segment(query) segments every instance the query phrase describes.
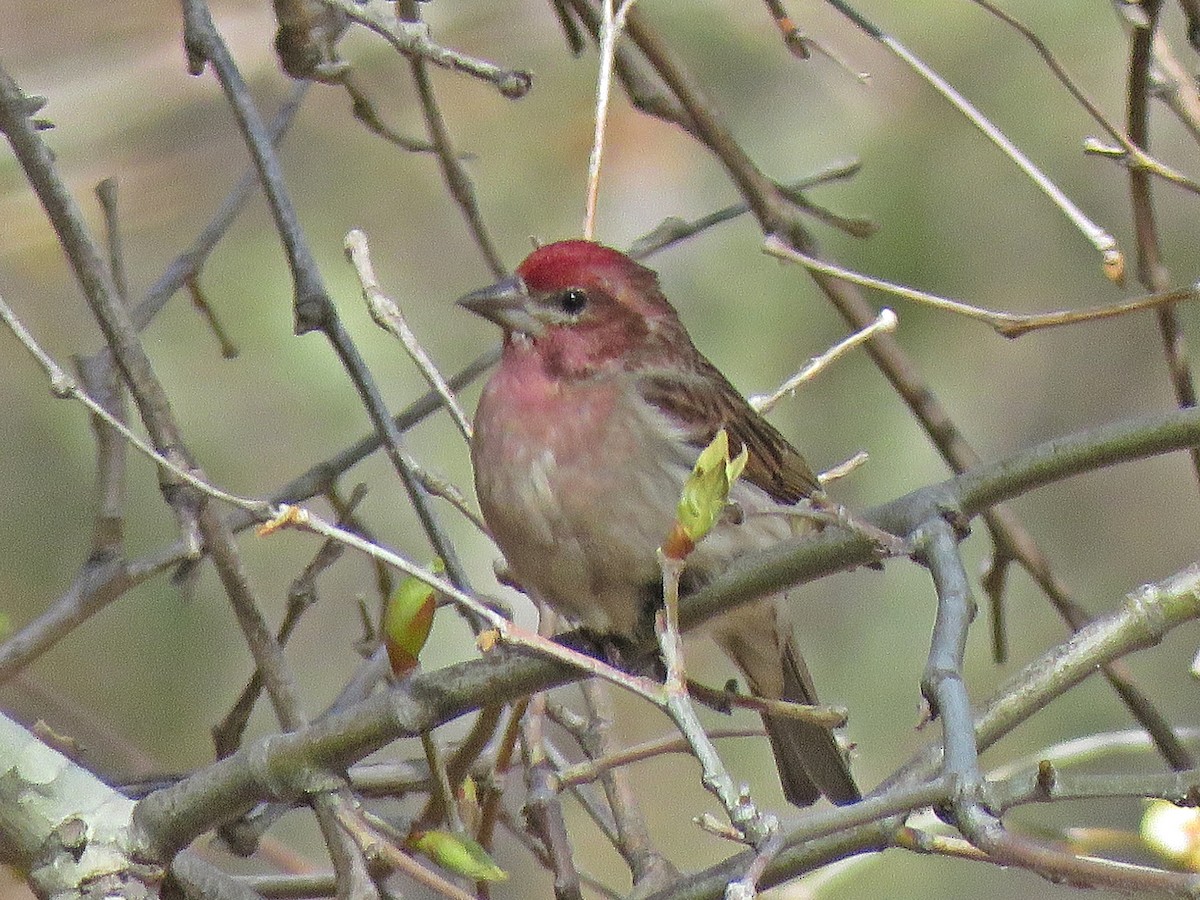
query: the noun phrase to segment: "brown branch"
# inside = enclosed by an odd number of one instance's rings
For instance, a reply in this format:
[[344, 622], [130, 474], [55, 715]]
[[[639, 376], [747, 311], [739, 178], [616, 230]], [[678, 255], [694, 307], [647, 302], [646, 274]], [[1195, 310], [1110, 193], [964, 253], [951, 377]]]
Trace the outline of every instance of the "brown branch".
[[[1149, 145], [1150, 68], [1153, 61], [1153, 46], [1161, 0], [1148, 0], [1141, 5], [1149, 19], [1148, 27], [1132, 29], [1128, 81], [1127, 115], [1129, 139], [1139, 149], [1146, 150]], [[1165, 289], [1170, 280], [1162, 255], [1148, 171], [1131, 167], [1129, 174], [1133, 222], [1137, 244], [1138, 280], [1151, 291]], [[1184, 335], [1176, 311], [1168, 306], [1157, 310], [1158, 324], [1170, 380], [1180, 408], [1196, 406], [1197, 397], [1189, 363]], [[1193, 469], [1200, 480], [1200, 448], [1191, 452]]]
[[[631, 871], [635, 890], [643, 892], [668, 885], [680, 877], [672, 862], [654, 846], [643, 814], [626, 772], [619, 765], [594, 769], [600, 779], [617, 828], [616, 846]], [[582, 683], [581, 688], [588, 711], [588, 724], [580, 736], [580, 746], [598, 768], [601, 760], [610, 759], [614, 751], [612, 699], [608, 686], [590, 678]], [[564, 784], [560, 771], [557, 780], [560, 785]]]
[[[475, 192], [473, 182], [455, 151], [446, 125], [436, 99], [424, 55], [411, 55], [410, 66], [426, 122], [428, 134], [437, 155], [445, 183], [452, 197], [459, 206], [466, 221], [468, 229], [494, 276], [500, 278], [507, 270], [484, 223]], [[416, 0], [405, 0], [400, 5], [404, 11], [404, 17], [414, 25], [419, 24], [419, 8]]]
[[545, 693], [537, 693], [531, 700], [522, 718], [521, 741], [527, 790], [524, 812], [529, 828], [541, 840], [549, 859], [554, 877], [554, 888], [556, 900], [582, 900], [580, 878], [575, 866], [574, 853], [564, 819], [561, 804], [554, 788], [554, 775], [543, 745], [543, 732]]

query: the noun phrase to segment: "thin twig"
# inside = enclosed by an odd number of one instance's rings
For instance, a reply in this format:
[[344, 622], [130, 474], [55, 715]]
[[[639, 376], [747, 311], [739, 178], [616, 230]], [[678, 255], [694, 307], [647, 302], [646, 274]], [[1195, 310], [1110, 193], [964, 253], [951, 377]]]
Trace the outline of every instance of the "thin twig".
[[[644, 742], [583, 763], [579, 763], [558, 773], [557, 780], [562, 787], [589, 782], [601, 777], [607, 772], [666, 754], [688, 754], [691, 750], [687, 740], [680, 735], [667, 735], [662, 737]], [[760, 738], [766, 734], [761, 727], [745, 729], [711, 729], [706, 732], [711, 739]]]
[[[1055, 743], [990, 770], [987, 774], [989, 779], [1000, 780], [1012, 777], [1023, 769], [1035, 769], [1043, 761], [1049, 761], [1058, 766], [1082, 765], [1107, 758], [1122, 752], [1155, 750], [1153, 739], [1142, 729], [1128, 729], [1120, 731], [1101, 732]], [[1181, 727], [1176, 730], [1177, 736], [1191, 744], [1200, 743], [1200, 727]]]
[[[1149, 21], [1146, 27], [1134, 29], [1131, 38], [1128, 72], [1127, 103], [1129, 140], [1139, 148], [1148, 148], [1150, 138], [1150, 72], [1154, 59], [1153, 46], [1161, 0], [1149, 0], [1142, 5]], [[1171, 282], [1163, 257], [1149, 175], [1144, 169], [1130, 168], [1129, 177], [1133, 223], [1137, 244], [1137, 273], [1140, 283], [1149, 291], [1161, 291]], [[1197, 406], [1197, 394], [1187, 354], [1187, 347], [1181, 324], [1173, 308], [1158, 309], [1158, 326], [1169, 377], [1179, 406], [1185, 408]], [[1200, 448], [1191, 453], [1194, 474], [1200, 480]]]
[[366, 235], [358, 229], [352, 229], [346, 236], [344, 244], [347, 256], [353, 265], [360, 281], [364, 298], [374, 321], [400, 341], [430, 386], [440, 397], [463, 438], [469, 445], [472, 434], [472, 427], [446, 380], [413, 333], [396, 302], [382, 292], [372, 266]]
[[[545, 850], [529, 832], [528, 828], [518, 821], [516, 816], [508, 810], [503, 810], [500, 822], [511, 836], [531, 853], [535, 860], [547, 871], [552, 871], [552, 865], [549, 857]], [[596, 891], [600, 896], [615, 900], [626, 900], [626, 893], [617, 891], [594, 875], [582, 869], [577, 869], [580, 882]]]
[[[642, 809], [627, 773], [620, 764], [597, 769], [595, 777], [600, 779], [617, 829], [616, 847], [629, 867], [635, 889], [643, 893], [655, 886], [666, 886], [678, 878], [679, 874], [671, 862], [654, 846]], [[577, 736], [581, 747], [594, 765], [619, 753], [614, 748], [612, 696], [607, 686], [594, 679], [582, 681], [580, 688], [588, 711], [587, 721]], [[557, 784], [562, 785], [564, 768], [559, 768], [556, 774]]]
[[430, 772], [432, 784], [431, 799], [441, 815], [435, 814], [438, 820], [446, 823], [453, 834], [464, 834], [465, 830], [454, 795], [441, 750], [431, 732], [423, 732], [420, 738]]
[[860, 450], [847, 459], [818, 474], [818, 480], [822, 486], [847, 476], [869, 461], [868, 452]]
[[1171, 182], [1193, 193], [1200, 193], [1200, 186], [1196, 182], [1150, 156], [1107, 118], [1056, 58], [1049, 48], [1033, 30], [1009, 13], [988, 0], [971, 0], [977, 5], [1015, 30], [1035, 49], [1055, 77], [1081, 106], [1118, 146], [1114, 148], [1105, 146], [1094, 140], [1085, 141], [1084, 152], [1097, 154], [1120, 159], [1128, 166], [1143, 168], [1158, 177]]
[[601, 0], [602, 16], [599, 45], [599, 65], [597, 79], [594, 132], [588, 167], [585, 216], [583, 227], [583, 238], [593, 240], [595, 233], [599, 185], [612, 81], [616, 45], [624, 28], [627, 14], [637, 0]]
[[[697, 235], [717, 225], [738, 218], [751, 210], [745, 201], [729, 205], [691, 221], [686, 221], [677, 217], [668, 217], [648, 232], [634, 241], [626, 252], [634, 259], [641, 260], [675, 244]], [[861, 170], [861, 164], [857, 159], [835, 161], [806, 177], [781, 186], [781, 191], [790, 196], [799, 196], [801, 192], [811, 187], [852, 178]]]
[[769, 413], [785, 395], [794, 395], [795, 390], [803, 383], [812, 379], [838, 359], [878, 334], [894, 332], [898, 324], [898, 318], [891, 309], [884, 308], [876, 319], [865, 327], [856, 331], [820, 355], [813, 358], [795, 374], [789, 378], [770, 395], [755, 395], [748, 398], [751, 405], [759, 412], [765, 414]]
[[1119, 273], [1123, 272], [1123, 263], [1115, 238], [1088, 218], [1076, 204], [988, 119], [950, 84], [899, 41], [865, 19], [841, 0], [826, 0], [868, 35], [884, 45], [916, 72], [989, 139], [1022, 170], [1102, 255], [1104, 268], [1109, 277], [1119, 282]]
[[[494, 277], [501, 278], [506, 270], [490, 233], [486, 227], [470, 175], [456, 152], [436, 98], [424, 55], [410, 55], [410, 67], [426, 123], [428, 135], [434, 146], [446, 186], [462, 212], [469, 231]], [[417, 0], [401, 0], [396, 6], [411, 23], [404, 24], [426, 26], [419, 22], [420, 12]]]
[[[92, 425], [96, 443], [96, 509], [91, 555], [84, 567], [92, 566], [97, 559], [117, 557], [122, 552], [124, 533], [125, 479], [128, 445], [100, 419], [92, 417]], [[113, 366], [100, 363], [94, 358], [75, 358], [75, 367], [85, 388], [120, 421], [127, 422], [127, 395]], [[129, 305], [128, 289], [117, 204], [117, 185], [115, 179], [109, 178], [97, 184], [96, 193], [104, 212], [109, 258], [109, 269], [122, 302]]]
[[1129, 169], [1139, 168], [1162, 180], [1182, 188], [1193, 194], [1200, 194], [1200, 185], [1192, 179], [1162, 162], [1152, 159], [1132, 145], [1136, 152], [1127, 151], [1123, 146], [1111, 146], [1093, 138], [1084, 140], [1083, 149], [1084, 153], [1118, 161]]
[[679, 584], [686, 558], [660, 551], [658, 557], [662, 573], [663, 605], [655, 620], [655, 628], [667, 673], [662, 692], [664, 702], [660, 704], [672, 719], [690, 746], [701, 768], [703, 784], [721, 803], [731, 823], [742, 839], [760, 850], [772, 841], [778, 829], [778, 821], [775, 816], [760, 812], [745, 788], [736, 785], [700, 722], [688, 695], [683, 655], [682, 634], [679, 623]]
[[[521, 744], [527, 789], [524, 816], [531, 830], [541, 841], [546, 851], [554, 878], [554, 893], [557, 900], [582, 900], [580, 879], [575, 863], [575, 854], [566, 825], [560, 800], [554, 788], [553, 771], [544, 742], [546, 693], [538, 692], [531, 698], [521, 719]], [[555, 615], [543, 607], [539, 631], [545, 637], [554, 631]]]
[[239, 355], [239, 351], [221, 322], [200, 284], [198, 275], [193, 275], [186, 280], [186, 287], [191, 297], [193, 306], [198, 310], [211, 331], [218, 342], [222, 358], [227, 359], [234, 359]]
[[1177, 56], [1160, 30], [1154, 34], [1153, 48], [1156, 64], [1151, 72], [1155, 96], [1162, 100], [1196, 141], [1200, 141], [1200, 90], [1190, 69]]
[[495, 85], [502, 95], [513, 100], [523, 97], [532, 87], [532, 75], [527, 71], [507, 69], [493, 63], [469, 56], [453, 49], [441, 46], [432, 41], [428, 27], [425, 23], [404, 21], [396, 13], [395, 4], [382, 0], [320, 0], [324, 3], [343, 12], [351, 19], [383, 37], [398, 51], [411, 59], [420, 58], [441, 67], [466, 74]]
[[807, 722], [831, 729], [847, 725], [848, 713], [845, 707], [822, 704], [807, 704], [790, 701], [761, 697], [729, 690], [715, 690], [702, 685], [689, 678], [687, 682], [689, 694], [701, 703], [727, 715], [734, 708], [749, 709], [761, 714]]
[[983, 322], [1005, 337], [1014, 338], [1036, 330], [1065, 326], [1111, 318], [1149, 309], [1158, 309], [1200, 297], [1200, 285], [1161, 291], [1120, 303], [1090, 307], [1084, 309], [1022, 314], [991, 310], [864, 275], [824, 261], [796, 250], [778, 237], [770, 236], [764, 241], [764, 250], [776, 257], [798, 263], [811, 271], [863, 286], [880, 290], [929, 306]]

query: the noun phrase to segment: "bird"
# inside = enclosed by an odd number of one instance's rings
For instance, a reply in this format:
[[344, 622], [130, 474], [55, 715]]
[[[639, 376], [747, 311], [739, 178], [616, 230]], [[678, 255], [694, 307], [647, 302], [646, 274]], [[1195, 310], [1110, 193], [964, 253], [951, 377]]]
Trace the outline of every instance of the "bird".
[[[695, 346], [677, 312], [664, 295], [656, 273], [620, 251], [593, 241], [573, 239], [538, 246], [508, 278], [460, 298], [459, 305], [501, 327], [504, 336], [500, 362], [483, 388], [475, 415], [471, 447], [476, 492], [484, 520], [516, 584], [592, 633], [631, 640], [646, 633], [661, 595], [662, 573], [656, 552], [671, 531], [681, 490], [701, 450], [724, 428], [733, 454], [749, 451], [743, 475], [731, 486], [729, 511], [688, 557], [680, 588], [686, 594], [709, 582], [740, 557], [814, 527], [795, 508], [802, 500], [824, 496], [818, 480], [801, 454], [737, 390]], [[780, 597], [767, 597], [723, 612], [707, 627], [759, 697], [816, 704], [814, 684], [790, 630], [780, 623]], [[765, 712], [763, 718], [787, 801], [808, 807], [823, 794], [838, 805], [861, 799], [846, 756], [831, 730], [816, 724]]]

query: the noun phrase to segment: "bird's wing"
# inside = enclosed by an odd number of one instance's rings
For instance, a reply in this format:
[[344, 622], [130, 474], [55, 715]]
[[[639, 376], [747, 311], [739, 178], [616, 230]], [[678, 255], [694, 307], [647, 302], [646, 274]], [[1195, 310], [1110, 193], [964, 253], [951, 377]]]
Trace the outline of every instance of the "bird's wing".
[[644, 398], [684, 430], [686, 440], [700, 448], [706, 446], [723, 426], [731, 440], [731, 453], [739, 453], [742, 446], [748, 447], [749, 457], [742, 477], [757, 486], [779, 503], [793, 504], [820, 491], [819, 482], [800, 453], [764, 418], [758, 413], [711, 363], [699, 356], [693, 371], [681, 375], [661, 370], [646, 372], [638, 378], [638, 385]]

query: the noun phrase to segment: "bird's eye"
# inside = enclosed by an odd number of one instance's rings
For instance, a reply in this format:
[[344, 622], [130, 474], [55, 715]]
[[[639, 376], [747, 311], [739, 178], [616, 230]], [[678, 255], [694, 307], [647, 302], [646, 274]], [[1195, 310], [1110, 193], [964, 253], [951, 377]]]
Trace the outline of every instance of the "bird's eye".
[[576, 288], [570, 288], [563, 292], [559, 298], [559, 304], [564, 313], [571, 316], [575, 316], [581, 313], [586, 306], [588, 301], [587, 295], [582, 289]]

